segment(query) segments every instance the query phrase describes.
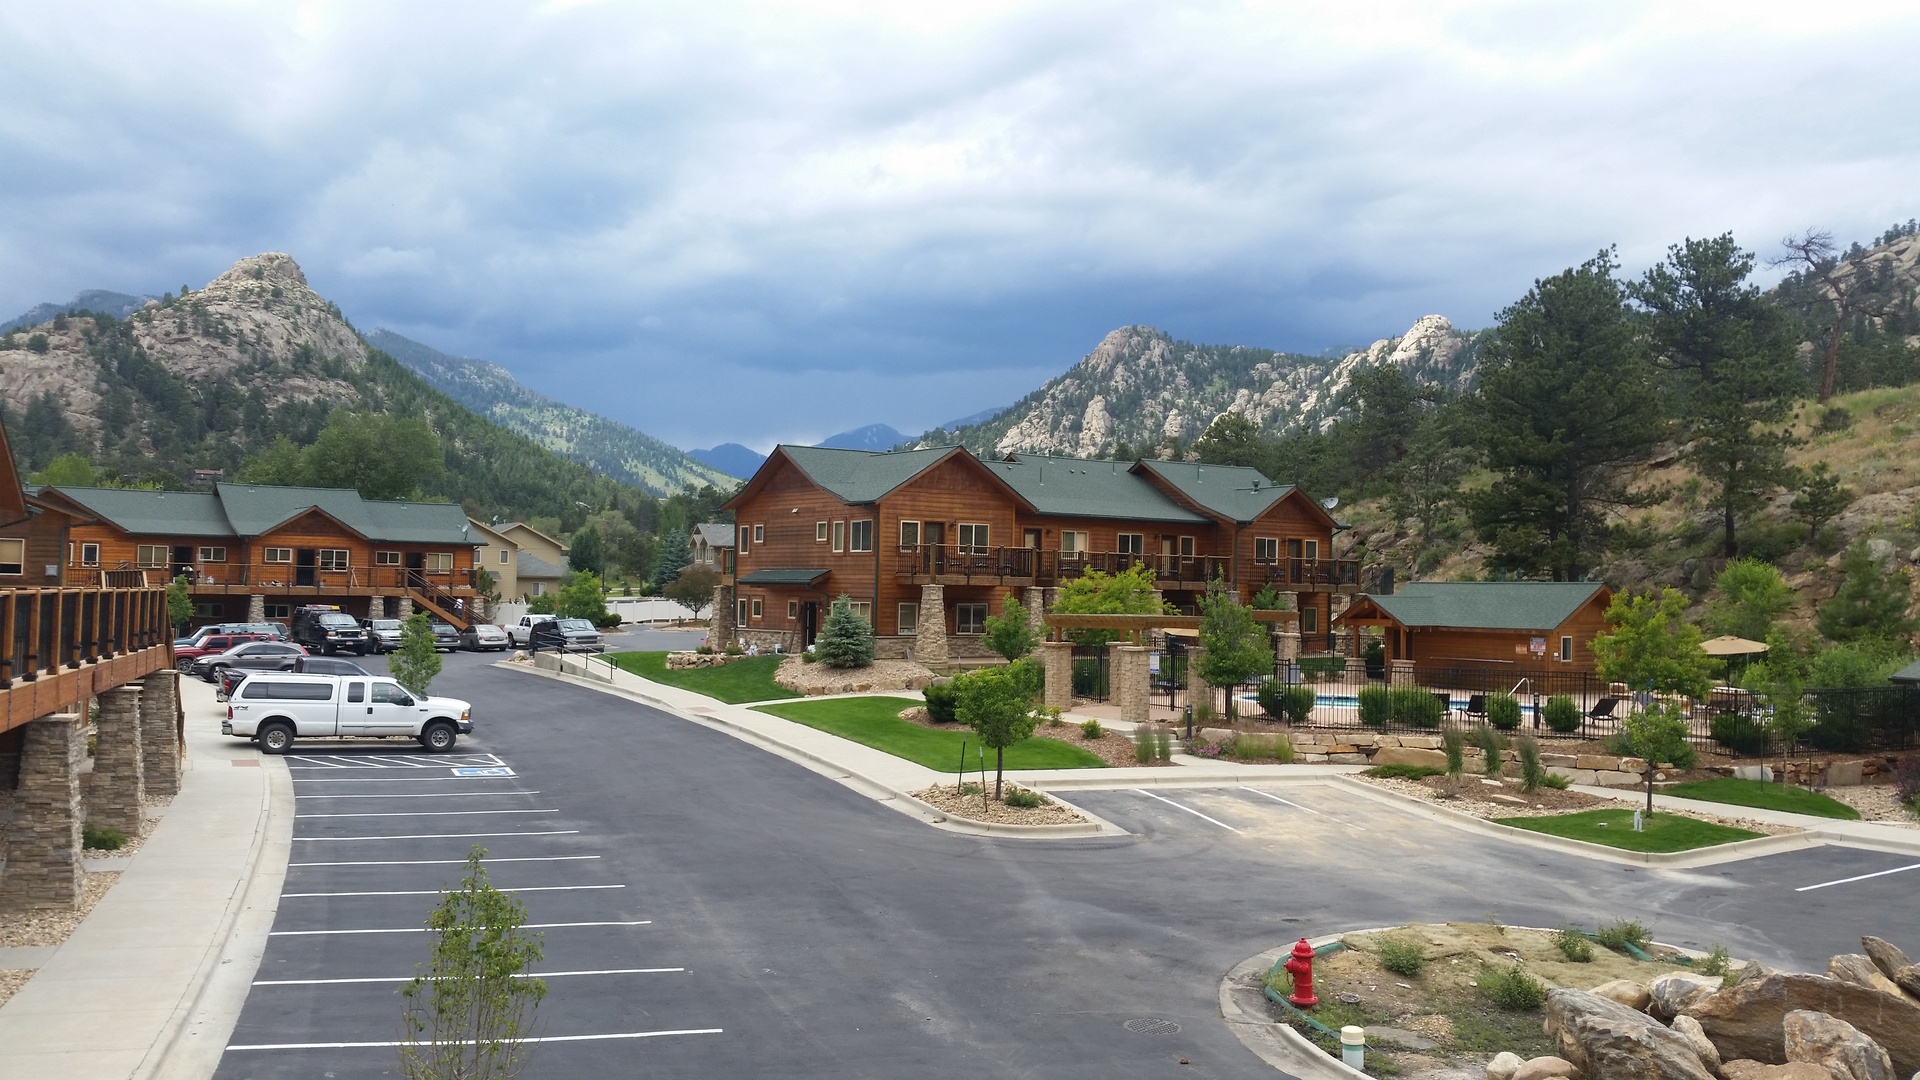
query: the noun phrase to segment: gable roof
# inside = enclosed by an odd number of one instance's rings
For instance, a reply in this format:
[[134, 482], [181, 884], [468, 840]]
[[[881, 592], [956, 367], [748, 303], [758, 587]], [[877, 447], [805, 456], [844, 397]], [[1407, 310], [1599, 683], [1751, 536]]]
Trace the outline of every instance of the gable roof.
[[736, 540], [735, 534], [736, 526], [728, 523], [701, 523], [694, 527], [695, 534], [711, 548], [730, 548], [735, 546]]
[[516, 567], [517, 577], [523, 579], [560, 579], [570, 576], [569, 560], [564, 557], [558, 564], [546, 560], [527, 552], [518, 552]]
[[514, 530], [523, 530], [565, 552], [569, 550], [570, 545], [565, 541], [557, 539], [546, 534], [521, 521], [514, 521], [495, 526], [496, 531], [505, 536], [509, 534]]
[[1241, 524], [1252, 523], [1274, 505], [1296, 490], [1294, 485], [1276, 483], [1253, 468], [1143, 459], [1135, 464], [1134, 469], [1150, 472], [1196, 505], [1227, 520]]
[[179, 492], [71, 487], [46, 487], [41, 494], [60, 496], [84, 508], [94, 516], [132, 534], [232, 538], [235, 534], [214, 491]]
[[470, 545], [477, 543], [463, 510], [455, 504], [367, 501], [351, 489], [304, 488], [222, 483], [212, 493], [90, 488], [49, 488], [45, 491], [64, 497], [125, 532], [138, 535], [250, 538], [261, 536], [306, 513], [318, 510], [352, 531], [376, 542]]
[[1599, 582], [1410, 582], [1391, 595], [1362, 594], [1355, 602], [1369, 601], [1398, 623], [1411, 628], [1522, 630], [1550, 630], [1562, 624], [1608, 586]]
[[1890, 681], [1898, 683], [1920, 683], [1920, 661], [1916, 661], [1889, 676]]
[[961, 448], [952, 446], [893, 452], [881, 452], [783, 445], [775, 448], [776, 455], [783, 455], [812, 482], [850, 504], [872, 503], [952, 454], [966, 452]]
[[1187, 524], [1206, 524], [1208, 519], [1179, 505], [1148, 481], [1129, 469], [1119, 469], [1120, 462], [1089, 460], [1021, 453], [1008, 460], [986, 460], [981, 463], [1033, 506], [1036, 513], [1073, 517], [1108, 518]]

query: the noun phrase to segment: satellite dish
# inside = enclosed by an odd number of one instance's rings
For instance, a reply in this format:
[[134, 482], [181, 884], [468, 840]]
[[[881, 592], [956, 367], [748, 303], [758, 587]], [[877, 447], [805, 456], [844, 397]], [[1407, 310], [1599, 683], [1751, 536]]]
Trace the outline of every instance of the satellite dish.
[[1333, 510], [1338, 506], [1340, 501], [1337, 496], [1332, 496], [1322, 501], [1323, 508], [1329, 511]]

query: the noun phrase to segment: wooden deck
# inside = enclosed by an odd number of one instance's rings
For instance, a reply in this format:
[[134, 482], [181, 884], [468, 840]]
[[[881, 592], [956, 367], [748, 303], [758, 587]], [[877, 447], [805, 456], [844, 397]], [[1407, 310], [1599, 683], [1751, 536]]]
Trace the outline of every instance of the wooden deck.
[[174, 666], [164, 587], [137, 588], [55, 588], [0, 591], [0, 732], [43, 716], [71, 709], [101, 692]]

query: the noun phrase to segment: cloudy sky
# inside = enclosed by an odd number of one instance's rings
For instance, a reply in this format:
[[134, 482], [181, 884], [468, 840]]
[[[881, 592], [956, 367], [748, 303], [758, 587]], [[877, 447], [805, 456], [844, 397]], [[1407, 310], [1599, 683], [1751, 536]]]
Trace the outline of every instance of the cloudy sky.
[[361, 328], [384, 326], [447, 351], [499, 360], [530, 385], [687, 446], [805, 440], [877, 420], [911, 431], [1016, 398], [1071, 365], [1114, 326], [1145, 322], [1190, 340], [1314, 351], [1393, 335], [1429, 311], [1478, 327], [1533, 281], [1616, 243], [1628, 268], [1644, 267], [1680, 237], [1729, 231], [1759, 250], [1810, 224], [1863, 240], [1920, 213], [1920, 6], [1908, 3], [1281, 3], [1239, 2], [695, 3], [77, 2], [0, 7], [0, 313], [93, 287], [143, 293], [205, 282], [248, 253], [288, 251]]

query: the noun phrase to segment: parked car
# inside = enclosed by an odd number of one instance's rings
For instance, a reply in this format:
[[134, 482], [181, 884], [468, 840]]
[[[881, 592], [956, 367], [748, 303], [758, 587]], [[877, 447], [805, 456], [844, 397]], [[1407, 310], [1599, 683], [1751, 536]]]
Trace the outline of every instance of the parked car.
[[[294, 657], [289, 668], [280, 669], [298, 673], [371, 676], [370, 672], [357, 663], [342, 659], [305, 655]], [[229, 699], [238, 685], [251, 675], [259, 673], [257, 669], [230, 667], [222, 671], [216, 686], [216, 698], [223, 701]]]
[[241, 683], [222, 723], [222, 734], [255, 740], [265, 754], [285, 754], [298, 739], [336, 737], [400, 737], [416, 739], [431, 752], [453, 750], [459, 735], [472, 733], [471, 706], [464, 700], [412, 694], [392, 678], [288, 673], [255, 673]]
[[530, 651], [538, 652], [542, 647], [564, 652], [596, 652], [605, 651], [602, 636], [588, 619], [565, 618], [539, 624], [532, 628], [529, 646]]
[[506, 631], [497, 625], [481, 623], [476, 623], [460, 633], [460, 647], [474, 651], [504, 651], [510, 646], [510, 639]]
[[187, 637], [174, 639], [175, 648], [198, 646], [205, 637], [215, 635], [250, 634], [263, 635], [280, 640], [287, 640], [289, 635], [285, 626], [277, 622], [262, 622], [258, 623], [218, 623], [200, 627]]
[[402, 620], [382, 618], [366, 620], [364, 626], [367, 632], [370, 650], [376, 653], [390, 653], [400, 646], [403, 626]]
[[217, 682], [220, 671], [232, 666], [253, 670], [288, 670], [295, 658], [306, 654], [306, 649], [298, 644], [265, 639], [242, 643], [220, 653], [200, 656], [193, 661], [186, 673], [210, 682]]
[[175, 645], [176, 667], [182, 672], [190, 672], [195, 662], [201, 657], [220, 654], [238, 645], [250, 642], [274, 640], [269, 636], [261, 633], [217, 633], [199, 636], [192, 645]]
[[436, 651], [444, 650], [451, 651], [458, 649], [461, 643], [461, 632], [451, 624], [440, 620], [432, 620], [431, 625]]
[[365, 655], [369, 648], [367, 633], [355, 618], [342, 612], [337, 606], [314, 605], [300, 607], [294, 611], [292, 626], [293, 640], [328, 656], [343, 650]]
[[533, 629], [541, 624], [556, 622], [556, 616], [549, 614], [526, 614], [521, 617], [516, 624], [507, 629], [513, 646], [524, 648], [530, 646]]

